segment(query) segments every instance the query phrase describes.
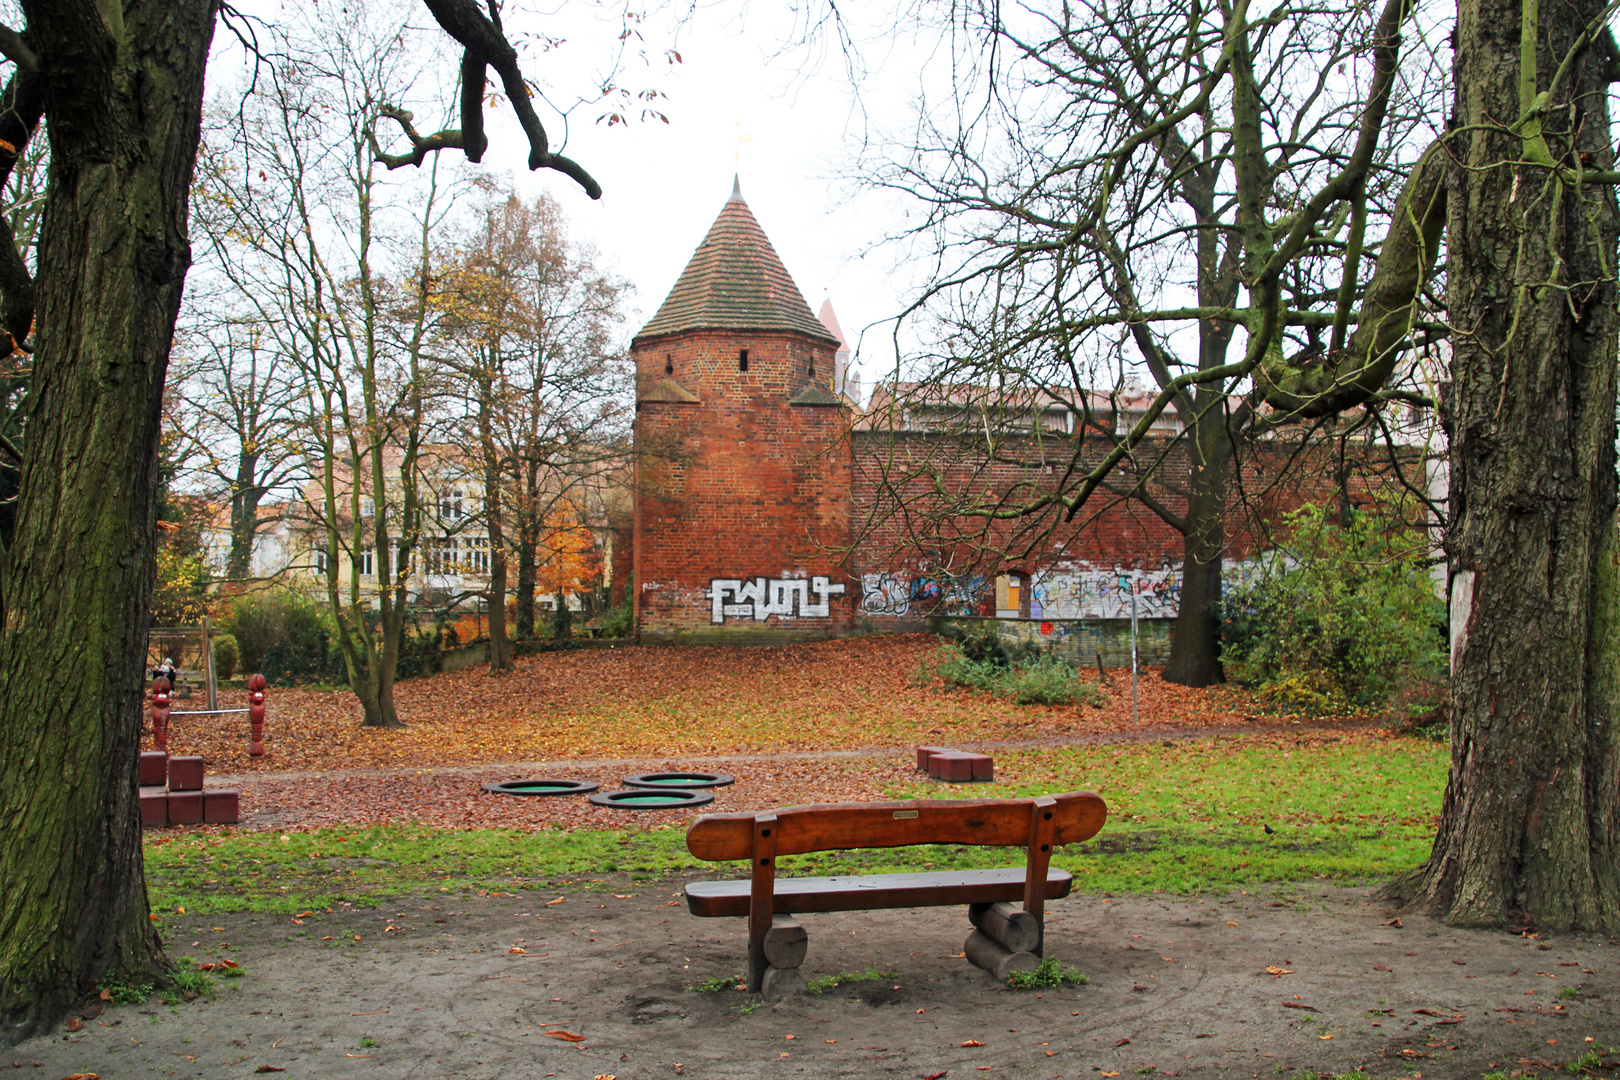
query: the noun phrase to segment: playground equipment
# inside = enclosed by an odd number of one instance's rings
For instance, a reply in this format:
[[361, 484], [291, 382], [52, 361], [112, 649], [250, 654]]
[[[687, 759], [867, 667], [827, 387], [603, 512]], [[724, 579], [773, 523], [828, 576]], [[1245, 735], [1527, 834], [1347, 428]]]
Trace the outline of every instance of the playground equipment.
[[659, 790], [698, 790], [730, 785], [735, 782], [731, 775], [699, 772], [659, 772], [626, 777], [621, 780], [623, 787]]
[[482, 785], [482, 790], [490, 793], [525, 796], [544, 796], [582, 794], [588, 794], [597, 790], [599, 786], [597, 782], [563, 779], [531, 779], [488, 783]]
[[210, 708], [203, 710], [171, 711], [171, 693], [173, 688], [168, 676], [160, 674], [154, 681], [150, 712], [155, 750], [166, 752], [170, 718], [200, 716], [248, 714], [250, 722], [250, 757], [264, 756], [264, 725], [266, 710], [266, 680], [262, 674], [255, 674], [248, 680], [249, 704], [247, 708], [227, 709]]

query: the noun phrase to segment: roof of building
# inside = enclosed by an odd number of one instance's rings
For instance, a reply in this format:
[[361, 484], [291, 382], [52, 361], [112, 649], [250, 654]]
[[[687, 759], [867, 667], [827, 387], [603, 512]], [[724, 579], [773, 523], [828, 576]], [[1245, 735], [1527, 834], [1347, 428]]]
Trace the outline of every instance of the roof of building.
[[739, 183], [734, 183], [733, 192], [655, 316], [636, 336], [636, 341], [657, 336], [707, 329], [796, 332], [824, 342], [839, 341], [814, 315], [741, 195]]
[[849, 345], [834, 310], [830, 298], [825, 298], [817, 319], [839, 342], [839, 348], [841, 352], [849, 352]]

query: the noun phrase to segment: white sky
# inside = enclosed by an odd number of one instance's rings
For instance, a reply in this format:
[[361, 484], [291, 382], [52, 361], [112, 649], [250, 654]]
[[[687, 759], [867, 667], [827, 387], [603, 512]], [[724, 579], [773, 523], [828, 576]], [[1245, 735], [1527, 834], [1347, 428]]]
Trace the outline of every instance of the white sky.
[[[889, 370], [888, 327], [873, 328], [861, 342], [862, 328], [891, 316], [901, 305], [904, 288], [893, 271], [894, 252], [870, 250], [893, 224], [892, 198], [858, 193], [835, 179], [853, 153], [845, 141], [865, 132], [841, 52], [807, 59], [803, 50], [773, 59], [798, 29], [786, 4], [745, 5], [727, 0], [696, 12], [678, 25], [647, 24], [643, 40], [652, 65], [633, 58], [622, 67], [622, 85], [655, 88], [668, 96], [652, 103], [670, 119], [611, 125], [596, 120], [606, 107], [595, 101], [573, 108], [566, 130], [552, 110], [538, 109], [549, 135], [599, 180], [605, 195], [593, 203], [574, 182], [552, 171], [527, 172], [527, 145], [505, 105], [487, 114], [491, 144], [480, 167], [500, 173], [526, 195], [548, 190], [567, 211], [571, 236], [596, 246], [602, 266], [630, 280], [635, 288], [626, 339], [651, 318], [730, 195], [734, 172], [740, 175], [743, 195], [815, 313], [829, 297], [856, 357], [854, 374], [867, 382]], [[587, 19], [592, 6], [575, 3], [544, 19], [510, 1], [504, 28], [521, 49], [526, 31], [569, 37], [565, 45], [542, 55], [523, 49], [522, 68], [548, 92], [591, 96], [618, 24]], [[866, 83], [915, 81], [915, 71], [873, 53], [894, 51], [886, 45], [865, 55], [878, 68]], [[904, 129], [909, 90], [882, 98], [895, 103], [883, 123]], [[666, 47], [678, 47], [683, 62], [666, 68], [661, 55]], [[423, 131], [454, 119], [418, 116]], [[446, 78], [454, 74], [453, 60], [445, 59]]]
[[[607, 264], [635, 283], [635, 330], [651, 318], [729, 196], [736, 172], [745, 198], [814, 313], [830, 298], [856, 356], [857, 375], [868, 382], [888, 367], [887, 328], [876, 328], [861, 341], [862, 328], [892, 315], [900, 307], [903, 288], [892, 271], [893, 251], [870, 252], [893, 222], [878, 195], [861, 195], [836, 178], [852, 153], [845, 138], [860, 139], [864, 126], [840, 55], [809, 64], [801, 53], [771, 59], [796, 29], [785, 5], [768, 4], [740, 13], [735, 5], [699, 11], [680, 28], [676, 42], [683, 62], [667, 71], [628, 71], [669, 96], [656, 103], [671, 122], [633, 122], [627, 126], [593, 122], [599, 106], [581, 106], [568, 134], [567, 153], [594, 174], [605, 192], [594, 204], [570, 180], [545, 172], [525, 181], [548, 189], [568, 210], [573, 234], [596, 245]], [[516, 158], [520, 172], [526, 147], [516, 140], [486, 154], [485, 163], [501, 166]], [[648, 29], [648, 47], [657, 49], [657, 28]], [[560, 77], [546, 72], [546, 82], [560, 85]], [[904, 111], [884, 122], [904, 123]]]

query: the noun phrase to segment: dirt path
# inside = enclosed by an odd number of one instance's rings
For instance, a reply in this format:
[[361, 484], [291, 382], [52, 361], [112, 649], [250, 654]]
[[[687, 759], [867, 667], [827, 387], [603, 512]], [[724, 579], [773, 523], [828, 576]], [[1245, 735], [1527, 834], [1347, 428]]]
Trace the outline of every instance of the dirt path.
[[[1090, 974], [1091, 985], [1035, 993], [1004, 990], [958, 957], [968, 924], [954, 908], [807, 917], [809, 977], [881, 967], [893, 976], [753, 1009], [747, 994], [695, 994], [687, 985], [743, 970], [744, 936], [741, 920], [697, 920], [673, 904], [681, 880], [642, 884], [607, 878], [553, 892], [487, 896], [426, 895], [385, 908], [316, 914], [302, 921], [255, 915], [171, 919], [166, 927], [170, 954], [237, 961], [247, 976], [221, 982], [217, 995], [171, 1009], [158, 1003], [110, 1008], [81, 1027], [0, 1051], [0, 1066], [51, 1079], [91, 1071], [106, 1079], [247, 1076], [269, 1066], [290, 1078], [692, 1078], [964, 1077], [1075, 1078], [1102, 1076], [1262, 1077], [1363, 1068], [1374, 1077], [1479, 1077], [1491, 1067], [1546, 1076], [1600, 1042], [1620, 1042], [1620, 947], [1602, 939], [1561, 937], [1544, 940], [1447, 928], [1422, 917], [1393, 915], [1361, 890], [1326, 889], [1206, 898], [1074, 896], [1049, 908], [1049, 954]], [[549, 1030], [584, 1035], [577, 1045], [546, 1035]]]

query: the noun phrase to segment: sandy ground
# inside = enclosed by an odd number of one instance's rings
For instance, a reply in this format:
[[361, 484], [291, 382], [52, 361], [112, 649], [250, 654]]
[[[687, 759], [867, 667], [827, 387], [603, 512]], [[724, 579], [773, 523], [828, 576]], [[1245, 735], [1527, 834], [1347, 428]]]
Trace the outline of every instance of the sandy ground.
[[[1362, 889], [1306, 889], [1206, 898], [1073, 896], [1049, 907], [1048, 953], [1090, 975], [1090, 985], [1037, 992], [1007, 990], [959, 957], [968, 926], [960, 909], [931, 909], [803, 917], [810, 936], [807, 976], [882, 968], [894, 975], [772, 1005], [740, 992], [696, 993], [690, 984], [743, 971], [744, 932], [741, 920], [699, 920], [674, 901], [684, 878], [642, 884], [606, 877], [552, 891], [488, 896], [430, 893], [380, 909], [343, 909], [303, 919], [249, 915], [170, 919], [165, 930], [170, 954], [237, 961], [246, 974], [195, 1002], [111, 1007], [67, 1030], [0, 1051], [0, 1075], [140, 1077], [230, 1077], [279, 1072], [290, 1078], [602, 1078], [951, 1077], [1083, 1078], [1100, 1076], [1265, 1077], [1364, 1070], [1374, 1077], [1479, 1077], [1489, 1069], [1546, 1076], [1600, 1042], [1620, 1043], [1620, 943], [1592, 937], [1533, 938], [1448, 928], [1420, 916], [1396, 916]], [[583, 1035], [577, 1044], [546, 1033]]]

